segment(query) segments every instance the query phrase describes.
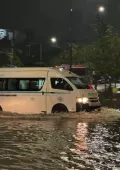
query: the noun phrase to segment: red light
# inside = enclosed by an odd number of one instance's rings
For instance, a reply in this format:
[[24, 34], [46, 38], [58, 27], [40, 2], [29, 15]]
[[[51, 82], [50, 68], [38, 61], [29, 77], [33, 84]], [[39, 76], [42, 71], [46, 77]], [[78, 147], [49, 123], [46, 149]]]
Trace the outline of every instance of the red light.
[[88, 87], [93, 90], [95, 90], [91, 84], [88, 84]]

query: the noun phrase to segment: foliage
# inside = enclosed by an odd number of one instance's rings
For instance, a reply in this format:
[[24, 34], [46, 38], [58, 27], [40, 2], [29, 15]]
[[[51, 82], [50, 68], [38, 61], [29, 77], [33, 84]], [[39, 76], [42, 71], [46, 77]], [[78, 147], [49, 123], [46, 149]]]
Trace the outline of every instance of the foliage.
[[95, 70], [101, 72], [102, 75], [108, 74], [115, 77], [120, 75], [120, 71], [119, 67], [120, 63], [120, 35], [116, 34], [112, 35], [107, 35], [102, 37], [95, 42], [91, 44], [85, 45], [82, 47], [79, 53], [79, 58], [83, 59], [84, 57], [84, 61], [87, 63], [88, 61], [94, 65], [95, 66]]
[[9, 64], [9, 57], [5, 54], [7, 53], [0, 53], [0, 67], [5, 66], [7, 64]]
[[[91, 43], [82, 45], [76, 44], [72, 44], [72, 53], [73, 63], [76, 64], [80, 63], [89, 64], [89, 66], [94, 66], [93, 68], [102, 75], [104, 76], [107, 74], [115, 78], [118, 78], [116, 77], [120, 76], [120, 71], [119, 67], [120, 63], [120, 34], [116, 33], [115, 32], [113, 27], [105, 23], [105, 19], [102, 16], [98, 15], [97, 14], [96, 20], [97, 18], [97, 23], [98, 24], [94, 25], [94, 29], [97, 34], [98, 38], [96, 41]], [[70, 57], [69, 48], [67, 48], [62, 51], [58, 57], [54, 58], [51, 60], [55, 65], [60, 64], [66, 63], [68, 64], [70, 60]]]
[[[86, 48], [88, 51], [88, 46], [90, 51], [91, 49], [91, 45], [81, 46], [82, 45], [72, 44], [72, 57], [73, 61], [71, 61], [75, 64], [82, 63], [84, 63], [88, 61], [88, 56], [86, 56]], [[60, 54], [60, 55], [56, 57], [51, 60], [54, 65], [66, 63], [67, 65], [70, 61], [70, 52], [69, 45], [68, 43], [68, 48], [63, 50]]]
[[[98, 35], [98, 40], [90, 44], [79, 45], [73, 44], [72, 46], [72, 50], [73, 54], [72, 55], [73, 59], [73, 63], [77, 64], [80, 63], [92, 63], [92, 65], [94, 65], [96, 71], [98, 71], [103, 75], [109, 74], [110, 76], [117, 77], [120, 75], [120, 71], [119, 67], [120, 63], [120, 34], [114, 33], [113, 31], [113, 27], [109, 25], [106, 24], [105, 21], [100, 18], [97, 18], [97, 23], [94, 28]], [[59, 61], [62, 61], [62, 63], [69, 63], [69, 49], [65, 49], [60, 55]]]
[[17, 53], [14, 53], [14, 57], [11, 53], [8, 53], [8, 55], [10, 63], [11, 63], [12, 60], [12, 64], [18, 67], [24, 66], [23, 65], [20, 59], [16, 54]]
[[99, 16], [97, 18], [97, 23], [95, 27], [95, 32], [96, 30], [99, 37], [100, 38], [96, 41], [94, 49], [95, 49], [91, 59], [92, 59], [91, 62], [95, 65], [97, 70], [101, 72], [102, 75], [108, 74], [114, 77], [116, 77], [120, 75], [119, 67], [120, 61], [120, 50], [119, 46], [120, 42], [120, 35], [116, 33], [114, 33], [114, 28], [111, 26], [105, 23], [104, 19]]
[[98, 35], [99, 38], [100, 36], [100, 38], [105, 36], [108, 35], [112, 35], [114, 29], [115, 28], [110, 25], [106, 24], [105, 20], [106, 19], [101, 16], [101, 15], [97, 15], [96, 18], [97, 23], [94, 25], [94, 32], [95, 30]]
[[0, 65], [1, 67], [4, 66], [8, 65], [12, 63], [14, 65], [20, 67], [18, 66], [23, 66], [23, 65], [19, 57], [18, 58], [18, 54], [17, 56], [15, 52], [14, 54], [14, 58], [11, 52], [10, 54], [8, 51], [3, 51], [5, 52], [1, 52], [0, 55], [1, 60]]
[[[101, 27], [98, 23], [98, 28], [99, 38], [97, 42], [96, 40], [94, 55], [92, 57], [92, 61], [96, 67], [96, 69], [100, 71], [103, 75], [108, 74], [115, 77], [119, 76], [120, 74], [119, 66], [120, 62], [120, 50], [119, 46], [120, 42], [120, 35], [116, 33], [113, 33], [113, 27], [106, 24], [106, 27], [104, 22], [101, 22]], [[102, 25], [104, 28], [105, 29], [101, 29]]]

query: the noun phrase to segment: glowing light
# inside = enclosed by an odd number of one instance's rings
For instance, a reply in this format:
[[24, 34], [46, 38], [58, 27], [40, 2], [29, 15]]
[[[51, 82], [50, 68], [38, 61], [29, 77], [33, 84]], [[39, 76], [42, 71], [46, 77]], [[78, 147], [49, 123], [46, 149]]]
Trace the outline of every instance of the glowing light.
[[98, 10], [100, 13], [104, 13], [105, 11], [105, 7], [104, 6], [100, 6], [98, 9]]
[[65, 69], [61, 68], [58, 70], [62, 71]]
[[82, 103], [83, 102], [82, 98], [79, 98], [76, 100], [80, 103]]
[[89, 103], [88, 102], [88, 98], [83, 98], [83, 104]]
[[88, 98], [84, 97], [85, 98], [79, 98], [77, 99], [78, 103], [80, 103], [87, 104], [88, 102]]
[[56, 43], [57, 41], [58, 40], [54, 37], [52, 37], [51, 40], [52, 43]]

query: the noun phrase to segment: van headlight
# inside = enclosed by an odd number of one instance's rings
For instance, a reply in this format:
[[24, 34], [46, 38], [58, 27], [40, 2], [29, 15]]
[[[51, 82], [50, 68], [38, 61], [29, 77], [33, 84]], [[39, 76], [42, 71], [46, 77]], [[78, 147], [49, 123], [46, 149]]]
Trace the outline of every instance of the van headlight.
[[88, 102], [88, 98], [84, 97], [86, 98], [83, 98], [83, 104], [89, 103]]
[[90, 100], [86, 97], [82, 98], [77, 98], [77, 102], [79, 103], [83, 103], [84, 104], [88, 103], [88, 100]]
[[77, 98], [77, 102], [80, 103], [84, 102], [83, 101], [83, 99], [81, 98]]

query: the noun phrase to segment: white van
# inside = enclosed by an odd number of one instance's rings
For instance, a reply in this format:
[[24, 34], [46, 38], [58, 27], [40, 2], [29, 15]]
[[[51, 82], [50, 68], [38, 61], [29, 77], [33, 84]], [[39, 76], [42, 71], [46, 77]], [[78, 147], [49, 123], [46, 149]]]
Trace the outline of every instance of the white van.
[[98, 94], [95, 90], [82, 83], [77, 75], [68, 71], [62, 70], [61, 71], [56, 69], [50, 68], [24, 68], [20, 67], [22, 68], [0, 68], [0, 110], [3, 111], [7, 111], [25, 114], [36, 114], [41, 113], [62, 112], [72, 112], [81, 111], [81, 109], [86, 108], [86, 109], [91, 108], [100, 108], [100, 104]]

